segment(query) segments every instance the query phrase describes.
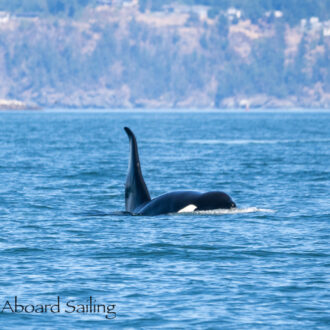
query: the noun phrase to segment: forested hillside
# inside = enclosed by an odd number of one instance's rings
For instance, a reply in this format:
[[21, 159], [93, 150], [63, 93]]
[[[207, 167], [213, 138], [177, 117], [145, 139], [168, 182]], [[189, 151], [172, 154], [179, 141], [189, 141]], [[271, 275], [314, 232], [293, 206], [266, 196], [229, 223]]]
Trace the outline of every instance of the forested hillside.
[[0, 99], [20, 101], [45, 107], [151, 107], [187, 107], [202, 108], [225, 107], [330, 107], [330, 1], [232, 0], [219, 1], [205, 0], [160, 1], [156, 0], [89, 0], [0, 0]]

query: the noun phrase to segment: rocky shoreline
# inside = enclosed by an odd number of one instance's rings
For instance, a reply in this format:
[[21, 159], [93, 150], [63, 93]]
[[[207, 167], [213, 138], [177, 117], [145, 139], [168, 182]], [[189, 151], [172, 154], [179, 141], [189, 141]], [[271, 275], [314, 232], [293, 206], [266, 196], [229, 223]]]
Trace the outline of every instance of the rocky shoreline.
[[[184, 99], [177, 100], [172, 97], [167, 97], [156, 99], [141, 98], [136, 100], [129, 97], [129, 93], [110, 91], [106, 93], [101, 91], [89, 94], [84, 92], [81, 96], [79, 91], [69, 97], [65, 95], [57, 95], [56, 101], [48, 102], [48, 98], [52, 99], [50, 94], [41, 101], [41, 105], [38, 105], [15, 100], [0, 99], [0, 110], [40, 110], [44, 108], [55, 109], [59, 108], [66, 109], [134, 109], [142, 108], [147, 109], [238, 109], [295, 109], [299, 108], [310, 109], [330, 109], [330, 94], [325, 94], [320, 98], [314, 98], [310, 97], [300, 98], [293, 96], [289, 98], [277, 98], [269, 95], [261, 94], [250, 96], [234, 96], [223, 99], [220, 104], [215, 105], [214, 98], [200, 95], [191, 95], [188, 99]], [[61, 102], [57, 101], [61, 98]]]
[[[298, 108], [313, 109], [330, 109], [330, 93], [314, 93], [310, 90], [306, 92], [304, 96], [293, 96], [281, 98], [265, 94], [246, 95], [242, 94], [229, 97], [223, 99], [216, 105], [214, 93], [202, 90], [193, 92], [187, 97], [179, 97], [173, 93], [165, 94], [158, 98], [136, 98], [132, 96], [128, 86], [122, 86], [121, 88], [115, 89], [110, 89], [102, 88], [90, 90], [77, 89], [69, 94], [52, 90], [41, 90], [37, 98], [41, 107], [54, 109], [59, 108], [81, 109], [85, 108], [90, 109], [132, 109], [136, 108], [153, 109], [214, 109], [218, 108], [225, 109], [294, 109]], [[11, 109], [35, 109], [39, 107], [35, 106], [27, 106], [17, 102], [12, 102]], [[0, 101], [0, 110], [1, 108], [1, 99]]]

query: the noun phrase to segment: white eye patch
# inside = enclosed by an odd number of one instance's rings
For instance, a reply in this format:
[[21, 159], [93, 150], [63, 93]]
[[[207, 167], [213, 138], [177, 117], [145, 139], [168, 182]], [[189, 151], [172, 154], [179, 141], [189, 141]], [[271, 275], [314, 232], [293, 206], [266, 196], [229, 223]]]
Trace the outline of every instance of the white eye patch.
[[190, 204], [188, 205], [182, 209], [177, 212], [179, 213], [186, 213], [193, 212], [197, 207], [196, 205]]

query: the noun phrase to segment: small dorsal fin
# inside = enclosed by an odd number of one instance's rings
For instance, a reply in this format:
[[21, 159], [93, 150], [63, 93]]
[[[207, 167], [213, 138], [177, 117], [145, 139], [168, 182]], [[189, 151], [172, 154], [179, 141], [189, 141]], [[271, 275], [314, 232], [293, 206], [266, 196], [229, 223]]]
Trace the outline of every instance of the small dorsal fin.
[[132, 131], [128, 127], [124, 127], [124, 129], [127, 134], [129, 138], [130, 150], [130, 155], [128, 171], [125, 188], [125, 207], [127, 212], [133, 212], [138, 207], [151, 200], [148, 190], [143, 178], [140, 164], [137, 144], [136, 139]]

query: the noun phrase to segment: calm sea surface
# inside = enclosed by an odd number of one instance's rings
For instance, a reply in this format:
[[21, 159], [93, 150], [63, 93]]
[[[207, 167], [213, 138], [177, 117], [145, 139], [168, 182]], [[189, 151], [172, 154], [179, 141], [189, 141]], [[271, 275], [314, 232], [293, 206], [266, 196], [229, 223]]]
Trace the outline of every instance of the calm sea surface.
[[[330, 323], [330, 112], [300, 113], [271, 112], [267, 113], [243, 112], [175, 113], [169, 112], [155, 113], [29, 112], [19, 113], [1, 112], [0, 120], [0, 328], [24, 327], [37, 329], [46, 328], [185, 329], [248, 329], [254, 328], [327, 329]], [[202, 191], [219, 190], [227, 192], [239, 206], [237, 211], [143, 217], [124, 215], [124, 187], [128, 162], [128, 141], [122, 126], [129, 126], [137, 136], [143, 173], [152, 197], [173, 190], [193, 189]], [[92, 296], [92, 304], [115, 305], [116, 319], [108, 320], [115, 314], [99, 312], [80, 312]], [[39, 313], [28, 307], [25, 313], [12, 313], [9, 307], [15, 308], [15, 295], [19, 305], [39, 305]], [[42, 310], [40, 304], [56, 304], [60, 296], [59, 313]]]

